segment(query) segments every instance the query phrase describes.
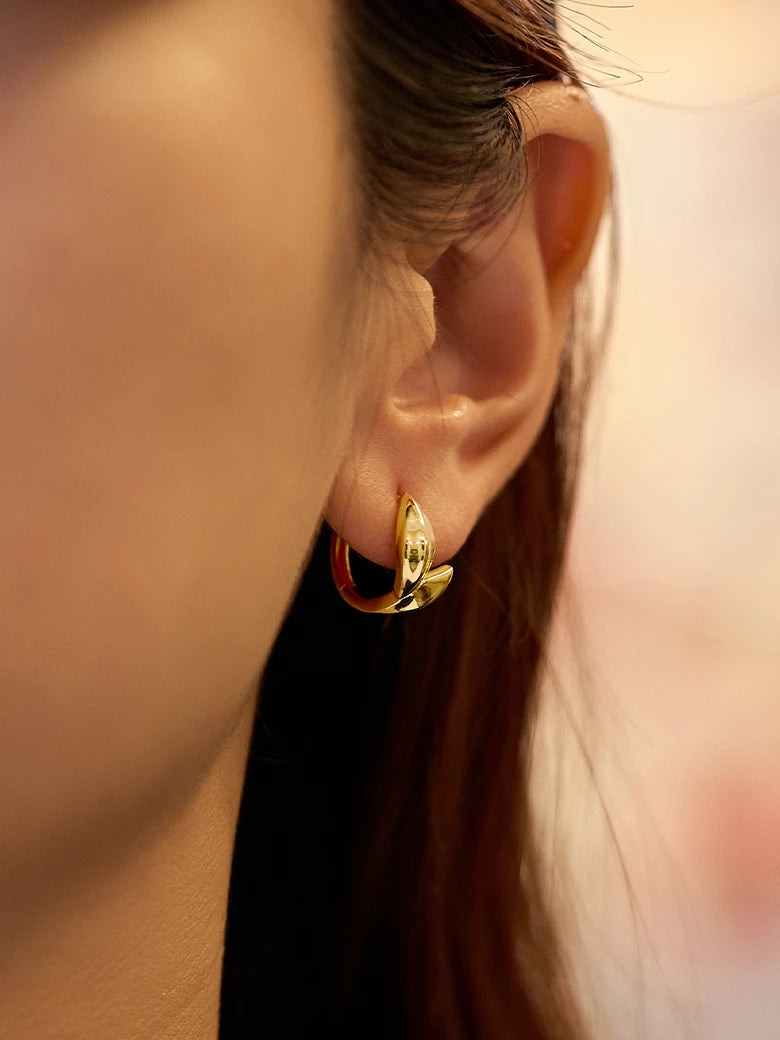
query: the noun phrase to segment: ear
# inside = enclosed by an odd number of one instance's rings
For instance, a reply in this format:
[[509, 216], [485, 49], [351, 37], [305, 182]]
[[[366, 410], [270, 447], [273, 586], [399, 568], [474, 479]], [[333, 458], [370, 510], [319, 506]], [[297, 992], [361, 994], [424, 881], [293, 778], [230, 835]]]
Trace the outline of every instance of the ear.
[[362, 556], [389, 568], [395, 567], [395, 530], [398, 496], [404, 490], [414, 497], [428, 517], [437, 543], [436, 562], [443, 563], [460, 549], [483, 510], [525, 459], [545, 422], [558, 382], [561, 352], [569, 323], [573, 293], [591, 253], [609, 186], [609, 150], [604, 126], [583, 90], [557, 82], [544, 82], [511, 95], [523, 126], [528, 159], [528, 189], [501, 225], [459, 242], [424, 242], [405, 249], [399, 273], [422, 311], [416, 321], [398, 325], [402, 341], [391, 344], [399, 363], [389, 366], [379, 400], [357, 415], [350, 445], [326, 507], [327, 522]]

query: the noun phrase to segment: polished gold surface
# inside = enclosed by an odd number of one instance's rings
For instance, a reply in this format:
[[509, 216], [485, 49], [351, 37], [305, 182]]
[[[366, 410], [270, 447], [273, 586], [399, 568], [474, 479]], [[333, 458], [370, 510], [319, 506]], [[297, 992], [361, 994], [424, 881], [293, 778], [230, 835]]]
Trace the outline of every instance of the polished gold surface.
[[415, 610], [432, 603], [449, 586], [453, 573], [452, 565], [443, 565], [431, 571], [435, 550], [435, 540], [428, 521], [416, 501], [405, 492], [400, 497], [396, 530], [397, 564], [393, 589], [385, 595], [367, 599], [357, 593], [350, 566], [350, 546], [334, 532], [331, 539], [330, 559], [333, 576], [339, 593], [346, 602], [362, 612], [390, 614]]

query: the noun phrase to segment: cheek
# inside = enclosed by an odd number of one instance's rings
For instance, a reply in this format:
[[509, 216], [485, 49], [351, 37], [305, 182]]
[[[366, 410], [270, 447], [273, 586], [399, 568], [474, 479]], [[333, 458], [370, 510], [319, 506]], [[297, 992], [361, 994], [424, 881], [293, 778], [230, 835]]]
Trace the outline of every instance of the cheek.
[[[284, 50], [286, 26], [268, 28], [283, 38], [264, 45], [285, 55], [279, 69], [264, 65], [272, 84], [240, 80], [230, 37], [205, 47], [206, 27], [195, 27], [187, 46], [146, 26], [95, 42], [91, 50], [52, 70], [2, 110], [0, 189], [0, 688], [0, 849], [23, 848], [25, 835], [62, 833], [70, 820], [129, 802], [214, 753], [256, 684], [314, 530], [346, 435], [329, 362], [342, 349], [329, 322], [333, 265], [345, 187], [338, 157], [338, 116], [323, 54], [299, 46], [305, 70]], [[295, 118], [255, 100], [294, 88], [278, 76], [314, 81], [296, 104]]]

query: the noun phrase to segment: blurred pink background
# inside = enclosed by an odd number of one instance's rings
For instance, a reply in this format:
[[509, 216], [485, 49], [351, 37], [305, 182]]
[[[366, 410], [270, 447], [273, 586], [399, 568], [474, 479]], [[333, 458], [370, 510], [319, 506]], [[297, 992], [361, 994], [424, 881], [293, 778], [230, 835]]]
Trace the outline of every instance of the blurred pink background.
[[[622, 253], [616, 326], [594, 404], [586, 469], [570, 557], [569, 590], [582, 622], [574, 648], [568, 611], [561, 618], [543, 740], [553, 740], [561, 760], [538, 770], [556, 868], [551, 884], [571, 926], [586, 994], [603, 1040], [702, 1038], [706, 1040], [780, 1040], [780, 321], [780, 0], [679, 1], [641, 0], [630, 9], [570, 2], [562, 8], [592, 36], [583, 49], [606, 63], [589, 74], [604, 83], [611, 64], [626, 66], [616, 85], [594, 96], [611, 127], [617, 172]], [[633, 84], [629, 70], [639, 68], [645, 78]], [[593, 15], [610, 29], [586, 22]]]

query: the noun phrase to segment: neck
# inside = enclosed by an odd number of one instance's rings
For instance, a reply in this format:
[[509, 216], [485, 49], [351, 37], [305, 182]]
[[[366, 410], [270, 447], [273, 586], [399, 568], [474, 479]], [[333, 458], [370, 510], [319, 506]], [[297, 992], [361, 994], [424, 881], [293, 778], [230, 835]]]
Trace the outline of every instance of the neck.
[[6, 1040], [58, 1040], [65, 1037], [99, 1037], [103, 1040], [217, 1040], [220, 990], [227, 899], [236, 824], [255, 709], [251, 701], [237, 726], [186, 804], [154, 834], [139, 836], [131, 854], [96, 881], [93, 875], [82, 891], [76, 886], [13, 942], [13, 949], [0, 951], [0, 1035]]

